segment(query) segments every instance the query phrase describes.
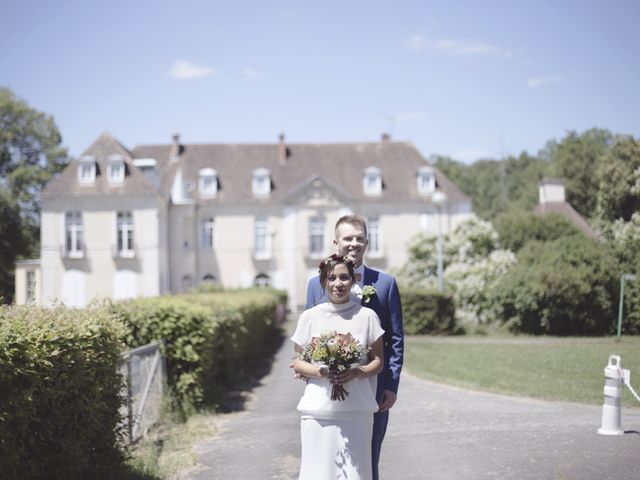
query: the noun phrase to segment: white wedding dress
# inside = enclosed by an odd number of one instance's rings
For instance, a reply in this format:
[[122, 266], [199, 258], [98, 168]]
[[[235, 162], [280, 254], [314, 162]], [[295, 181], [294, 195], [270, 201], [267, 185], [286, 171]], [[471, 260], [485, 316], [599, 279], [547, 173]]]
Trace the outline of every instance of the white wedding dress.
[[[299, 480], [368, 480], [372, 478], [371, 445], [373, 425], [373, 414], [378, 408], [375, 398], [377, 375], [364, 378], [358, 378], [343, 385], [350, 394], [344, 401], [330, 400], [332, 386], [326, 378], [310, 379], [297, 408], [301, 413], [301, 466]], [[301, 347], [328, 330], [351, 334], [362, 344], [368, 347], [384, 333], [375, 311], [360, 305], [356, 298], [344, 304], [323, 303], [302, 313], [295, 332], [291, 339]]]

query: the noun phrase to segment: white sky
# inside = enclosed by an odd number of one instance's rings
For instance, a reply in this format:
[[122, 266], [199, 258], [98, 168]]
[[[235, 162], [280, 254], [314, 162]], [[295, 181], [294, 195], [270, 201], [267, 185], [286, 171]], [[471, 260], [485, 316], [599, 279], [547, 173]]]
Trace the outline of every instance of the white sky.
[[562, 138], [568, 130], [582, 131], [596, 126], [640, 137], [640, 1], [626, 0], [385, 1], [342, 0], [234, 1], [155, 0], [70, 1], [1, 0], [0, 7], [0, 85], [7, 86], [36, 109], [53, 115], [71, 154], [78, 157], [105, 129], [130, 148], [140, 143], [169, 143], [173, 132], [179, 131], [184, 142], [229, 143], [275, 143], [281, 131], [291, 143], [378, 141], [382, 132], [390, 131], [394, 140], [413, 142], [425, 157], [440, 153], [468, 162], [486, 156], [495, 158], [524, 151], [534, 154], [549, 140]]

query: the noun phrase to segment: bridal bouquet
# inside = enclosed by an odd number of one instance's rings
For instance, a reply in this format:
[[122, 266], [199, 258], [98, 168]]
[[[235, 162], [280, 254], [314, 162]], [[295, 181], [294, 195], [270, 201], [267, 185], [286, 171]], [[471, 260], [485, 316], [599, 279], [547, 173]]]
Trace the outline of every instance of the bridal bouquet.
[[[349, 333], [344, 334], [333, 331], [326, 331], [318, 337], [313, 337], [300, 355], [300, 358], [311, 363], [326, 365], [330, 372], [340, 373], [351, 367], [352, 364], [361, 361], [365, 355], [369, 352], [370, 348], [365, 347]], [[345, 400], [349, 393], [342, 385], [332, 385], [331, 400], [336, 400], [340, 401]]]

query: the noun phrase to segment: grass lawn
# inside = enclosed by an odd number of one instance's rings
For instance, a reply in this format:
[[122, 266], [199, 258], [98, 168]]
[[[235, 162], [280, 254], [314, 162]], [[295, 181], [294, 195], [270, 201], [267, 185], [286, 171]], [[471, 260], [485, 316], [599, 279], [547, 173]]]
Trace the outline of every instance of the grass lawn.
[[[405, 370], [413, 374], [431, 381], [473, 389], [551, 400], [559, 400], [601, 405], [603, 401], [604, 370], [610, 354], [620, 355], [622, 367], [631, 371], [631, 384], [640, 395], [640, 337], [623, 337], [619, 342], [612, 338], [507, 337], [440, 337], [417, 336], [405, 338]], [[622, 407], [640, 407], [639, 403], [623, 385]]]

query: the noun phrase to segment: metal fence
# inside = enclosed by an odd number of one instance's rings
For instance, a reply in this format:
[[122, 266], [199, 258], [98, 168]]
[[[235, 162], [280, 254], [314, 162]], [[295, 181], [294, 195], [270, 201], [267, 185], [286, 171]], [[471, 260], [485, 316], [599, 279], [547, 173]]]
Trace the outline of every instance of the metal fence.
[[125, 380], [125, 389], [126, 403], [122, 408], [121, 417], [125, 423], [129, 443], [133, 443], [146, 434], [152, 426], [158, 422], [161, 414], [163, 399], [163, 392], [166, 382], [166, 372], [163, 359], [161, 355], [159, 342], [152, 343], [124, 352], [120, 366], [120, 372]]

